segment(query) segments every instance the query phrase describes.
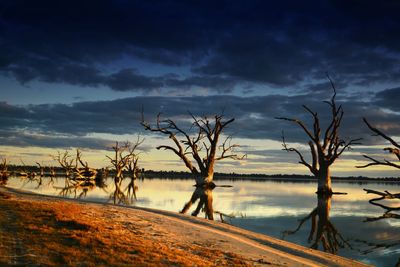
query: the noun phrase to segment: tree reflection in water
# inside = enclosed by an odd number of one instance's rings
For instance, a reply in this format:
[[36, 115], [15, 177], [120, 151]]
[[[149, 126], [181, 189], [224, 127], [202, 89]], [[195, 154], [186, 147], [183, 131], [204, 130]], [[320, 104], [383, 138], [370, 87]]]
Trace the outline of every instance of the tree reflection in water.
[[283, 238], [289, 235], [295, 234], [300, 230], [302, 226], [306, 221], [310, 220], [311, 224], [310, 232], [308, 238], [308, 242], [312, 244], [310, 247], [317, 250], [321, 242], [323, 251], [328, 252], [333, 254], [337, 254], [338, 250], [347, 246], [347, 247], [351, 248], [351, 246], [347, 240], [343, 238], [343, 237], [333, 224], [330, 219], [331, 200], [332, 196], [330, 195], [326, 195], [318, 194], [317, 205], [307, 216], [299, 220], [299, 225], [295, 230], [283, 232]]
[[0, 186], [5, 186], [6, 185], [8, 180], [8, 176], [0, 176]]
[[113, 200], [113, 203], [116, 204], [126, 204], [129, 202], [125, 194], [121, 188], [123, 179], [118, 177], [115, 177], [114, 180], [114, 186], [115, 184], [114, 190], [110, 195], [110, 196], [109, 200]]
[[[60, 189], [59, 195], [65, 197], [71, 197], [79, 199], [87, 197], [87, 193], [93, 190], [97, 187], [103, 189], [105, 192], [107, 186], [105, 182], [105, 178], [101, 176], [98, 176], [94, 179], [75, 179], [67, 176], [63, 179], [65, 179], [64, 187], [53, 187], [56, 189]], [[49, 179], [52, 183], [53, 179], [53, 178]]]
[[[387, 191], [382, 192], [370, 189], [363, 189], [368, 194], [374, 194], [380, 196], [369, 200], [369, 204], [380, 207], [386, 211], [382, 215], [374, 217], [368, 217], [362, 222], [375, 222], [380, 220], [391, 219], [400, 219], [400, 214], [395, 212], [400, 210], [400, 207], [390, 206], [386, 204], [380, 203], [380, 201], [386, 199], [393, 200], [400, 199], [400, 193], [391, 193]], [[398, 246], [400, 245], [400, 241], [396, 241], [380, 242], [381, 243], [367, 241], [365, 240], [357, 239], [356, 242], [361, 243], [368, 246], [368, 248], [360, 251], [363, 254], [368, 254], [377, 250], [383, 249], [387, 249]], [[396, 265], [396, 266], [400, 266], [400, 257]]]
[[128, 184], [125, 189], [123, 189], [122, 184], [123, 178], [114, 177], [114, 183], [115, 187], [114, 190], [115, 191], [110, 194], [109, 201], [111, 201], [112, 200], [114, 204], [122, 204], [129, 205], [133, 203], [137, 200], [137, 195], [138, 187], [136, 184], [136, 177], [131, 176]]
[[137, 196], [136, 193], [138, 190], [138, 186], [136, 184], [136, 178], [134, 177], [130, 177], [130, 181], [126, 189], [125, 189], [128, 199], [130, 199], [131, 203], [137, 200]]
[[205, 215], [208, 219], [212, 220], [214, 219], [213, 214], [214, 213], [213, 206], [213, 195], [212, 193], [213, 189], [217, 186], [212, 182], [208, 183], [195, 185], [195, 189], [189, 201], [184, 206], [180, 213], [186, 213], [194, 203], [198, 200], [199, 200], [199, 202], [196, 208], [192, 213], [192, 216], [197, 216], [201, 210], [204, 210]]

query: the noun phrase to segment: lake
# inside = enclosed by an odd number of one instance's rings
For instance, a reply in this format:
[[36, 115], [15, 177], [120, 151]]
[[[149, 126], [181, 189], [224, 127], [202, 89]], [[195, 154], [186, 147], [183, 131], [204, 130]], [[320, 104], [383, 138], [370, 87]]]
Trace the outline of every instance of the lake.
[[[400, 215], [393, 212], [386, 214], [384, 209], [370, 204], [368, 200], [378, 196], [364, 193], [363, 188], [367, 188], [382, 191], [387, 190], [392, 193], [400, 192], [398, 183], [379, 183], [371, 182], [362, 184], [333, 181], [333, 188], [335, 192], [346, 192], [348, 195], [335, 195], [330, 199], [318, 199], [315, 193], [317, 185], [313, 182], [292, 182], [280, 180], [251, 181], [246, 180], [222, 180], [216, 181], [216, 185], [229, 185], [233, 187], [216, 187], [213, 191], [213, 210], [236, 216], [233, 218], [225, 217], [225, 221], [239, 227], [283, 239], [306, 246], [311, 247], [379, 266], [394, 266], [399, 259], [400, 253]], [[180, 211], [189, 200], [195, 188], [193, 180], [165, 179], [148, 179], [135, 181], [136, 190], [136, 200], [133, 194], [127, 197], [127, 188], [129, 184], [129, 179], [124, 180], [119, 188], [115, 187], [114, 179], [110, 178], [106, 180], [102, 188], [94, 185], [78, 186], [63, 178], [52, 178], [47, 177], [31, 179], [25, 178], [11, 177], [7, 183], [8, 187], [26, 190], [42, 194], [84, 199], [93, 201], [117, 203], [173, 211]], [[386, 201], [386, 204], [400, 207], [400, 200]], [[310, 242], [308, 240], [314, 219], [315, 230]], [[304, 219], [303, 223], [297, 231], [300, 219]], [[189, 214], [195, 209], [196, 204], [189, 210]], [[205, 216], [202, 212], [198, 216]]]

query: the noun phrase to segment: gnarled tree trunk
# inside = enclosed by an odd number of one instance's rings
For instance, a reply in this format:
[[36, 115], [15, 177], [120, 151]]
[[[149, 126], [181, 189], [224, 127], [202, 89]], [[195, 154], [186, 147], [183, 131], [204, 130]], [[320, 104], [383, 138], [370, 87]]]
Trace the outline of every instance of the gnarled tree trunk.
[[332, 194], [332, 192], [331, 179], [329, 166], [327, 167], [319, 170], [319, 171], [317, 179], [318, 183], [317, 194]]

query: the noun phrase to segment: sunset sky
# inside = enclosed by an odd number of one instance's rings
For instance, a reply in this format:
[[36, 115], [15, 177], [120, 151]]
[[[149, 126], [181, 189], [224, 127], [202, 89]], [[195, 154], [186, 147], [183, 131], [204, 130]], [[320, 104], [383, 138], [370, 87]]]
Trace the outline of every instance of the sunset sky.
[[41, 162], [45, 165], [55, 164], [50, 156], [67, 149], [82, 148], [84, 158], [96, 168], [110, 165], [105, 156], [115, 141], [135, 141], [138, 133], [146, 139], [142, 147], [141, 166], [147, 169], [162, 170], [185, 170], [183, 164], [172, 153], [154, 150], [156, 145], [171, 142], [166, 136], [151, 135], [140, 126], [142, 106], [146, 121], [154, 122], [157, 112], [186, 126], [189, 111], [197, 116], [223, 113], [227, 119], [236, 118], [227, 131], [240, 146], [240, 151], [248, 155], [247, 160], [238, 162], [218, 162], [217, 171], [243, 173], [292, 173], [307, 174], [306, 167], [297, 164], [297, 156], [281, 150], [281, 134], [284, 129], [286, 142], [307, 154], [307, 137], [296, 125], [274, 119], [281, 116], [301, 119], [311, 126], [311, 118], [302, 107], [303, 103], [317, 112], [325, 123], [329, 118], [329, 108], [323, 101], [331, 98], [332, 90], [326, 77], [327, 72], [337, 86], [337, 102], [343, 105], [345, 114], [341, 134], [344, 139], [363, 137], [362, 144], [345, 153], [332, 170], [332, 175], [399, 176], [399, 170], [388, 168], [355, 169], [355, 165], [366, 164], [361, 154], [390, 159], [394, 157], [383, 153], [382, 148], [388, 145], [384, 140], [374, 137], [362, 121], [363, 116], [396, 140], [400, 140], [400, 3], [395, 1], [195, 1], [24, 1], [0, 1], [0, 157], [9, 159], [13, 164]]

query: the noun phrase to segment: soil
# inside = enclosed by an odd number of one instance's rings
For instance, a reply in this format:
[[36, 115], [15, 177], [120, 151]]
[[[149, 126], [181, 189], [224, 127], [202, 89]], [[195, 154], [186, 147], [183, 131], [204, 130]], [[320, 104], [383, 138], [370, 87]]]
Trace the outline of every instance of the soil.
[[245, 266], [367, 266], [358, 262], [296, 245], [291, 243], [241, 229], [225, 224], [171, 212], [141, 208], [94, 203], [46, 196], [0, 187], [0, 265], [47, 266]]

